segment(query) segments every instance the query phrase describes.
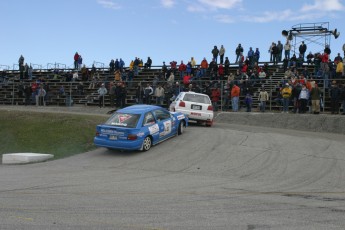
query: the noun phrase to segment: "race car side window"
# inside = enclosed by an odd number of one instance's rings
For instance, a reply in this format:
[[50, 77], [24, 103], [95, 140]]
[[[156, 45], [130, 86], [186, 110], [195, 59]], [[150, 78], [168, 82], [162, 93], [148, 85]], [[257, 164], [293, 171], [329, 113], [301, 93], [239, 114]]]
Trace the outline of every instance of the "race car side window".
[[155, 119], [152, 113], [151, 112], [147, 112], [149, 113], [146, 113], [144, 118], [143, 125], [144, 126], [151, 125], [156, 123], [155, 120]]
[[159, 121], [167, 119], [171, 117], [169, 112], [158, 109], [159, 110], [154, 110], [154, 115], [155, 115], [157, 120]]

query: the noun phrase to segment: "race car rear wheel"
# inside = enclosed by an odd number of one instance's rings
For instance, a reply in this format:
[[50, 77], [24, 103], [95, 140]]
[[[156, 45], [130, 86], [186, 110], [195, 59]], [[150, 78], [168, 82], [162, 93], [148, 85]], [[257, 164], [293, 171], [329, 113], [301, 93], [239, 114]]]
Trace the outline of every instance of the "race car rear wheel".
[[148, 136], [144, 139], [143, 144], [143, 148], [142, 146], [143, 151], [147, 151], [151, 148], [152, 144], [152, 140], [151, 137]]
[[211, 121], [206, 121], [206, 127], [211, 127], [213, 124], [213, 120]]
[[184, 123], [182, 120], [179, 124], [178, 131], [178, 135], [179, 135], [183, 134], [184, 130]]

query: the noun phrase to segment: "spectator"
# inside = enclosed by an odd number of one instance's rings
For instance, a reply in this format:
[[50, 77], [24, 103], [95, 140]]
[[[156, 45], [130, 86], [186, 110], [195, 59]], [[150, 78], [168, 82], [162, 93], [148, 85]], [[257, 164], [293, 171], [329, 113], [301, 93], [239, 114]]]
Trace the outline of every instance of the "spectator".
[[304, 42], [303, 40], [301, 44], [299, 47], [299, 51], [302, 56], [303, 61], [304, 61], [305, 53], [307, 49], [307, 46]]
[[298, 84], [294, 85], [295, 82], [292, 82], [292, 85], [293, 87], [291, 91], [291, 95], [293, 99], [293, 112], [295, 113], [300, 112], [300, 99], [299, 99], [301, 92], [302, 88], [301, 84]]
[[120, 108], [122, 108], [126, 107], [126, 101], [127, 93], [126, 84], [123, 82], [121, 82], [120, 85], [121, 90], [120, 101]]
[[142, 99], [143, 95], [143, 91], [140, 83], [139, 82], [136, 88], [135, 101], [136, 104], [141, 104], [143, 103]]
[[284, 46], [284, 49], [285, 59], [289, 60], [290, 58], [290, 54], [291, 46], [289, 40], [287, 40]]
[[158, 86], [155, 90], [155, 93], [154, 94], [156, 98], [156, 105], [162, 105], [163, 100], [165, 95], [165, 91], [161, 84], [158, 84]]
[[310, 53], [309, 51], [309, 53], [306, 58], [307, 58], [307, 63], [308, 65], [312, 63], [313, 61], [314, 56], [311, 51]]
[[274, 58], [274, 52], [273, 47], [275, 47], [275, 43], [273, 41], [269, 48], [268, 52], [270, 53], [270, 62], [273, 62]]
[[317, 86], [314, 80], [313, 82], [312, 80], [311, 85], [312, 89], [311, 87], [310, 95], [312, 106], [311, 112], [314, 114], [319, 114], [320, 112], [320, 107], [321, 91]]
[[206, 70], [207, 72], [208, 66], [209, 66], [207, 61], [205, 57], [204, 57], [200, 65], [200, 69], [201, 77], [204, 77], [206, 74]]
[[337, 64], [338, 64], [338, 63], [343, 61], [343, 59], [340, 55], [340, 53], [338, 53], [336, 57], [334, 59], [334, 63]]
[[343, 63], [344, 62], [340, 61], [336, 64], [336, 78], [338, 79], [342, 77], [344, 69]]
[[115, 63], [113, 59], [112, 59], [109, 64], [109, 70], [110, 74], [114, 73], [115, 69]]
[[83, 59], [81, 55], [79, 55], [78, 60], [78, 70], [80, 70], [82, 66], [83, 62]]
[[230, 62], [228, 58], [228, 57], [225, 58], [224, 67], [224, 73], [225, 75], [229, 75], [230, 73]]
[[254, 55], [254, 62], [259, 63], [260, 55], [260, 53], [259, 48], [256, 48]]
[[252, 104], [252, 99], [253, 101], [252, 96], [250, 93], [247, 93], [244, 100], [245, 100], [246, 110], [246, 112], [251, 112]]
[[253, 66], [254, 62], [255, 62], [254, 59], [254, 50], [253, 52], [252, 47], [250, 47], [248, 52], [247, 55], [247, 56], [249, 60], [249, 65], [252, 66]]
[[164, 76], [164, 79], [166, 79], [166, 75], [167, 71], [168, 70], [166, 65], [164, 60], [163, 62], [162, 69], [161, 70]]
[[183, 62], [182, 60], [179, 66], [178, 70], [180, 73], [180, 79], [182, 80], [185, 73], [187, 67], [186, 66]]
[[307, 106], [309, 98], [309, 91], [306, 87], [306, 85], [303, 85], [299, 95], [299, 103], [300, 105], [299, 109], [299, 113], [305, 113], [306, 111]]
[[175, 80], [174, 74], [175, 73], [171, 72], [169, 78], [168, 76], [167, 82], [169, 86], [172, 86]]
[[77, 94], [80, 95], [84, 95], [84, 87], [82, 82], [80, 82], [77, 86]]
[[211, 90], [211, 98], [213, 109], [213, 111], [216, 111], [214, 112], [218, 111], [218, 103], [220, 99], [221, 93], [219, 88], [217, 87], [213, 88]]
[[281, 62], [282, 60], [283, 45], [282, 45], [281, 41], [278, 41], [277, 46], [277, 52], [278, 50], [277, 58], [277, 62]]
[[32, 90], [31, 86], [27, 85], [25, 85], [24, 88], [25, 102], [25, 106], [30, 105], [31, 105], [31, 99], [30, 101], [32, 94]]
[[145, 69], [151, 69], [152, 61], [150, 57], [148, 57], [146, 62], [144, 66]]
[[342, 115], [345, 115], [345, 84], [343, 84], [341, 92], [340, 100], [342, 101]]
[[235, 82], [231, 90], [231, 92], [232, 108], [233, 112], [238, 112], [239, 108], [239, 103], [240, 89]]
[[266, 103], [269, 99], [269, 96], [266, 90], [264, 89], [266, 88], [261, 88], [260, 92], [258, 97], [259, 103], [260, 112], [265, 112], [266, 104]]
[[225, 49], [223, 45], [222, 44], [219, 50], [220, 62], [220, 64], [223, 64], [224, 59]]
[[213, 50], [212, 51], [213, 59], [215, 62], [216, 63], [217, 63], [217, 59], [219, 54], [219, 50], [218, 50], [217, 46], [214, 46]]
[[119, 63], [119, 67], [120, 71], [124, 71], [123, 70], [125, 66], [125, 62], [121, 59], [123, 58], [120, 58]]
[[78, 63], [79, 55], [77, 51], [74, 56], [74, 69], [77, 70], [78, 68]]
[[79, 78], [78, 73], [76, 70], [73, 74], [72, 80], [75, 82], [75, 81], [79, 81]]
[[153, 88], [151, 87], [149, 83], [147, 83], [147, 85], [144, 89], [143, 100], [144, 98], [144, 104], [149, 104], [147, 105], [151, 104], [151, 98], [154, 92], [153, 93]]
[[59, 96], [65, 96], [65, 89], [63, 85], [61, 85], [58, 92]]
[[342, 47], [342, 48], [344, 55], [343, 55], [345, 59], [345, 42]]
[[100, 88], [99, 88], [97, 92], [98, 92], [99, 96], [98, 95], [99, 103], [99, 107], [101, 108], [105, 106], [105, 101], [104, 103], [105, 96], [107, 93], [107, 88], [106, 90], [105, 85], [106, 84], [102, 83]]
[[336, 81], [332, 81], [332, 85], [331, 86], [330, 91], [331, 107], [331, 114], [338, 114], [339, 112], [339, 104], [341, 93], [341, 92], [338, 86]]
[[115, 86], [114, 82], [110, 82], [109, 93], [110, 105], [112, 109], [114, 106], [115, 98], [116, 84]]
[[281, 93], [283, 100], [283, 112], [288, 113], [290, 101], [290, 98], [292, 94], [292, 91], [288, 83], [285, 83], [285, 85], [283, 89], [282, 88]]
[[120, 64], [118, 59], [116, 59], [114, 63], [115, 71], [120, 69]]
[[19, 70], [20, 70], [23, 65], [24, 67], [24, 58], [22, 54], [18, 60], [18, 64], [19, 68], [18, 66]]
[[235, 51], [236, 57], [235, 63], [238, 63], [241, 52], [242, 54], [243, 52], [244, 51], [242, 46], [240, 45], [242, 44], [239, 44], [236, 49]]
[[33, 69], [31, 65], [31, 63], [28, 69], [28, 79], [31, 80], [32, 80], [33, 76]]
[[36, 100], [36, 106], [41, 105], [45, 106], [46, 105], [45, 98], [46, 94], [46, 90], [44, 89], [44, 85], [45, 84], [41, 83], [37, 91]]

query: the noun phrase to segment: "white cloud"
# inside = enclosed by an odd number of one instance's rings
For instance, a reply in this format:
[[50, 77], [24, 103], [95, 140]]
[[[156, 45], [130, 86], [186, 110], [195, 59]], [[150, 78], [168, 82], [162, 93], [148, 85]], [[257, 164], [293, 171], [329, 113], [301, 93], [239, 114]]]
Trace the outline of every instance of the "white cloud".
[[199, 2], [200, 3], [208, 7], [210, 7], [214, 9], [229, 9], [234, 8], [234, 7], [242, 2], [242, 0], [198, 0]]
[[302, 7], [301, 11], [304, 12], [314, 11], [318, 11], [318, 10], [322, 12], [329, 11], [341, 11], [345, 9], [340, 0], [315, 0], [314, 4], [310, 5], [311, 4], [306, 4]]
[[205, 12], [206, 10], [206, 8], [205, 8], [200, 5], [190, 5], [187, 7], [187, 11], [192, 12]]
[[161, 0], [161, 5], [162, 3], [163, 7], [167, 8], [171, 8], [175, 5], [175, 1], [173, 0]]
[[215, 20], [222, 23], [233, 23], [236, 21], [228, 15], [218, 15], [213, 18], [217, 19]]
[[110, 0], [98, 0], [97, 2], [105, 8], [117, 10], [122, 8], [121, 7], [118, 3], [116, 3]]

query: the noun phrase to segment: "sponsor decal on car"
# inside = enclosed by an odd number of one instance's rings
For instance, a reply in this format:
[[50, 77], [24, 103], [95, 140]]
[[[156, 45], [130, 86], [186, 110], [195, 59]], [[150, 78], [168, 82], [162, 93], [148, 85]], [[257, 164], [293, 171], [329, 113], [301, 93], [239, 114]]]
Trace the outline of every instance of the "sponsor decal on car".
[[136, 135], [139, 137], [143, 137], [145, 135], [144, 132], [140, 132]]
[[124, 135], [124, 133], [123, 132], [119, 132], [115, 130], [107, 129], [101, 129], [101, 133], [104, 134], [119, 135]]
[[179, 120], [185, 119], [185, 115], [181, 114], [183, 115], [178, 115], [177, 118]]
[[151, 135], [155, 134], [159, 132], [159, 128], [158, 124], [155, 124], [149, 127], [148, 128]]

